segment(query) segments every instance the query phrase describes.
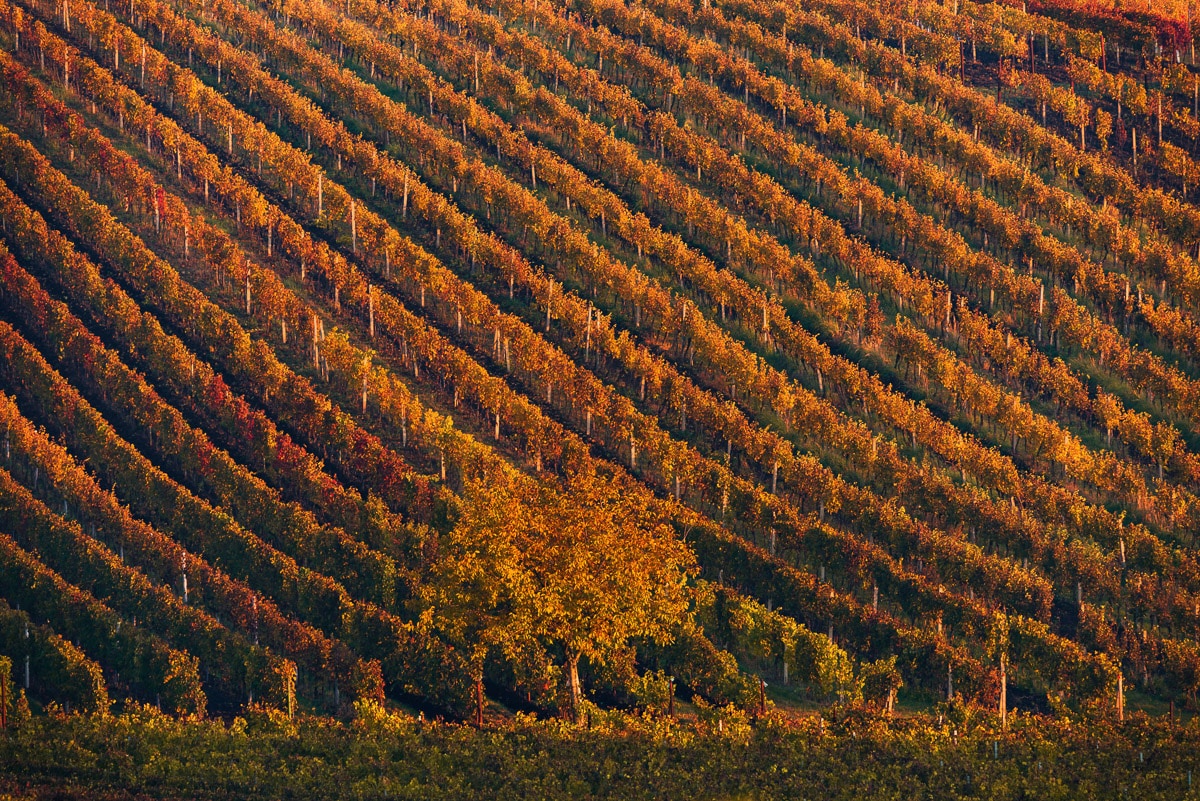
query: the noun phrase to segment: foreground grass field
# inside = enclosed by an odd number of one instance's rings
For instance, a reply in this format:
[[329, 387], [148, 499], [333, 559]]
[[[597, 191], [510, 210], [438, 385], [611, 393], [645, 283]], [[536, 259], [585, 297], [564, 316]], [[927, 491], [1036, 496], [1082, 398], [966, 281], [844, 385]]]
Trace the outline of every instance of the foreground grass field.
[[787, 799], [1024, 799], [1183, 799], [1195, 797], [1192, 774], [1199, 769], [1200, 727], [1136, 717], [1117, 727], [1102, 721], [1013, 719], [1007, 732], [956, 707], [937, 715], [890, 722], [836, 714], [790, 721], [773, 714], [753, 725], [731, 718], [684, 721], [618, 718], [597, 713], [589, 730], [556, 722], [517, 721], [481, 732], [467, 726], [424, 723], [360, 707], [358, 719], [345, 723], [315, 717], [289, 721], [279, 713], [253, 712], [232, 721], [185, 722], [148, 710], [112, 717], [39, 716], [0, 741], [0, 798], [126, 798], [531, 799], [606, 798]]

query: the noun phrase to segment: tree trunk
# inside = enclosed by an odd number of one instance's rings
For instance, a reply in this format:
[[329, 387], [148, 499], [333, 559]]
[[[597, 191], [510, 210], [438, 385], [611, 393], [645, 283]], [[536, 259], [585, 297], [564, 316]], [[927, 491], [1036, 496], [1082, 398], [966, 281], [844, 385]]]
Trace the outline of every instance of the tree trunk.
[[571, 715], [577, 724], [582, 721], [582, 692], [578, 669], [580, 655], [568, 652], [566, 663], [570, 693]]

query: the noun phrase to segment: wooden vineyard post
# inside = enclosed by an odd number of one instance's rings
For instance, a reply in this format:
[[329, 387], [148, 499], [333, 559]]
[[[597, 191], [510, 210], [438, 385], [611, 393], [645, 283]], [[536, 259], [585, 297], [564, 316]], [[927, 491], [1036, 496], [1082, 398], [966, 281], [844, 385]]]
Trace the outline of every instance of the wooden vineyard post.
[[8, 657], [0, 657], [0, 730], [5, 730], [8, 726], [8, 711], [11, 694], [11, 682], [12, 660]]
[[1007, 655], [1002, 653], [1001, 658], [1000, 679], [1001, 683], [1000, 690], [999, 709], [1001, 721], [1002, 729], [1007, 731], [1008, 725], [1007, 688]]
[[368, 284], [368, 306], [369, 328], [369, 336], [373, 339], [375, 335], [374, 294], [373, 285]]
[[474, 689], [476, 706], [475, 717], [475, 722], [476, 728], [482, 729], [483, 725], [484, 699], [482, 676], [476, 676]]
[[1117, 694], [1116, 701], [1118, 721], [1123, 723], [1125, 715], [1124, 712], [1124, 694], [1123, 675], [1118, 673], [1117, 684]]
[[318, 321], [315, 313], [312, 317], [312, 343], [313, 361], [314, 369], [319, 369], [319, 351], [318, 328]]
[[294, 719], [296, 703], [296, 695], [295, 697], [296, 686], [297, 670], [295, 664], [289, 660], [285, 660], [281, 667], [287, 711], [289, 720]]

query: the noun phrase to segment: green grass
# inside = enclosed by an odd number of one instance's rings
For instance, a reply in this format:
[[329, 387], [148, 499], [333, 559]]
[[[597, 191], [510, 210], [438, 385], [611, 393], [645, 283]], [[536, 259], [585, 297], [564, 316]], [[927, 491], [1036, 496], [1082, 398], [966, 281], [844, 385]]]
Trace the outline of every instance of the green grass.
[[27, 798], [481, 798], [496, 799], [639, 798], [750, 799], [787, 798], [873, 799], [950, 798], [1193, 798], [1187, 775], [1200, 776], [1200, 726], [1173, 724], [1135, 712], [1120, 726], [1105, 717], [1086, 721], [1015, 715], [1008, 731], [999, 731], [991, 717], [963, 707], [939, 707], [937, 715], [908, 711], [890, 722], [862, 712], [842, 711], [799, 716], [773, 713], [757, 722], [682, 705], [677, 709], [687, 720], [597, 712], [589, 728], [519, 716], [479, 732], [467, 726], [421, 723], [408, 716], [364, 706], [355, 719], [299, 718], [292, 722], [275, 712], [252, 712], [229, 721], [180, 721], [145, 709], [118, 716], [38, 716], [0, 736], [0, 797]]

